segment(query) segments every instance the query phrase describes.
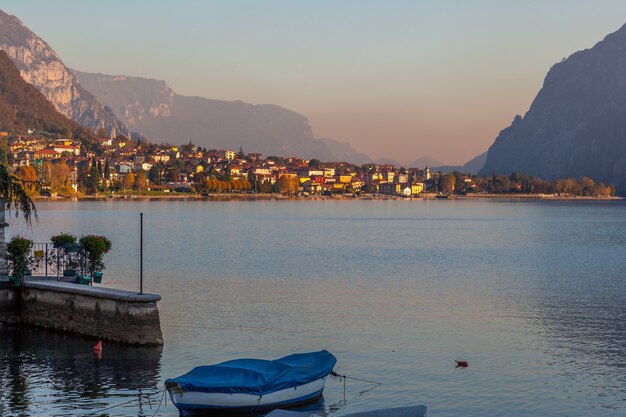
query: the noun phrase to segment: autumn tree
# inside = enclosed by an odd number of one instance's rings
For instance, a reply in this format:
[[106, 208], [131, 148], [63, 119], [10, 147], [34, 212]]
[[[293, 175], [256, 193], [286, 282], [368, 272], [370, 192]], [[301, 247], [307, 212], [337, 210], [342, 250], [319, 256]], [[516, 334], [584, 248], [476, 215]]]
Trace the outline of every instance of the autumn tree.
[[48, 168], [48, 184], [52, 192], [57, 193], [65, 193], [69, 192], [69, 177], [71, 170], [69, 166], [65, 162], [61, 161], [61, 162], [51, 164]]
[[30, 166], [20, 166], [15, 169], [14, 175], [22, 181], [25, 190], [29, 196], [34, 194], [36, 190], [36, 184], [38, 180], [38, 175], [37, 171], [34, 166], [28, 165]]
[[123, 187], [124, 191], [128, 189], [132, 189], [135, 183], [135, 175], [131, 172], [129, 172], [124, 175], [123, 180]]
[[298, 178], [284, 175], [277, 180], [276, 185], [276, 191], [283, 194], [295, 194], [298, 192], [299, 184]]
[[142, 170], [140, 171], [139, 171], [135, 177], [134, 184], [134, 185], [139, 191], [143, 191], [147, 184], [147, 178], [146, 173]]
[[583, 176], [578, 181], [578, 187], [579, 187], [582, 194], [583, 195], [587, 196], [591, 196], [595, 194], [596, 183], [591, 179], [591, 178]]
[[0, 165], [7, 166], [8, 166], [8, 156], [9, 154], [7, 140], [5, 139], [0, 139]]

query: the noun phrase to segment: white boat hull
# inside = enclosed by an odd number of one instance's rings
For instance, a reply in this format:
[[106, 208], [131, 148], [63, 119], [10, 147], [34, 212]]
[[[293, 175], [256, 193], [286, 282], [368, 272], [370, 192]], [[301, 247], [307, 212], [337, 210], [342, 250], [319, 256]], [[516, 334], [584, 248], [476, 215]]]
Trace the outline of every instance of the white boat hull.
[[174, 388], [168, 389], [171, 400], [182, 413], [186, 411], [219, 410], [228, 410], [235, 409], [244, 411], [262, 408], [271, 408], [291, 406], [304, 403], [316, 399], [321, 395], [324, 388], [327, 377], [324, 377], [306, 384], [266, 394], [261, 396], [257, 395], [238, 393], [211, 393], [192, 391], [184, 391]]

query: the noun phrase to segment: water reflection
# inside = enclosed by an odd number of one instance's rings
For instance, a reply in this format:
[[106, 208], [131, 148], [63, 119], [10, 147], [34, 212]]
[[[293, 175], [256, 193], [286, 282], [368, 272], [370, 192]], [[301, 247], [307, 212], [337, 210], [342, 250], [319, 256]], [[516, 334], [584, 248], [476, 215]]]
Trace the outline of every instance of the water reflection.
[[119, 402], [123, 396], [139, 398], [137, 394], [147, 394], [158, 391], [161, 347], [125, 347], [106, 343], [100, 359], [92, 350], [95, 341], [32, 328], [7, 327], [0, 330], [0, 385], [4, 388], [0, 394], [0, 414], [32, 415], [85, 414], [86, 410], [98, 410]]

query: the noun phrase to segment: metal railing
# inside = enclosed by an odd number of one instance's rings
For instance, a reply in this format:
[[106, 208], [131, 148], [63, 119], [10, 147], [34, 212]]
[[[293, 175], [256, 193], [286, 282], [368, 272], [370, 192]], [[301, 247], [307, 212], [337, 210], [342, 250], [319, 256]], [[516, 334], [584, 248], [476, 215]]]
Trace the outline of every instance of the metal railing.
[[55, 277], [59, 279], [64, 276], [72, 276], [78, 274], [86, 274], [87, 268], [86, 255], [84, 249], [78, 245], [58, 247], [51, 243], [33, 243], [30, 256], [33, 261], [31, 267], [31, 275], [36, 276]]

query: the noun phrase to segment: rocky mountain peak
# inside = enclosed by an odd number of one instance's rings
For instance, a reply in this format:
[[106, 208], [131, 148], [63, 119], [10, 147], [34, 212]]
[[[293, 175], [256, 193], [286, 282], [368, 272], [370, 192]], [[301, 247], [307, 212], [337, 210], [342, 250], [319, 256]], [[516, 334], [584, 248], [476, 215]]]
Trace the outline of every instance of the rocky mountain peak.
[[509, 128], [502, 130], [489, 150], [486, 163], [480, 173], [487, 175], [494, 171], [500, 174], [509, 174], [515, 171], [538, 176], [547, 179], [588, 176], [596, 180], [613, 184], [623, 193], [626, 189], [626, 25], [614, 33], [610, 34], [592, 48], [577, 52], [553, 66], [548, 73], [541, 89], [524, 117], [517, 116]]
[[54, 106], [61, 113], [72, 120], [95, 130], [105, 128], [109, 134], [127, 133], [126, 127], [119, 121], [111, 110], [103, 106], [88, 92], [82, 88], [74, 76], [63, 63], [61, 59], [47, 43], [27, 28], [17, 17], [9, 15], [0, 10], [0, 47], [14, 62], [24, 80], [36, 87]]

